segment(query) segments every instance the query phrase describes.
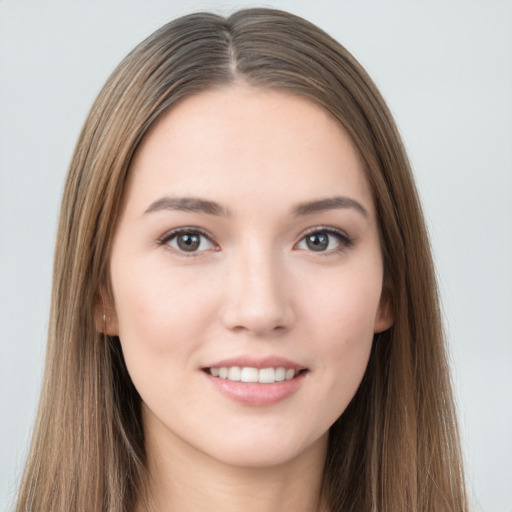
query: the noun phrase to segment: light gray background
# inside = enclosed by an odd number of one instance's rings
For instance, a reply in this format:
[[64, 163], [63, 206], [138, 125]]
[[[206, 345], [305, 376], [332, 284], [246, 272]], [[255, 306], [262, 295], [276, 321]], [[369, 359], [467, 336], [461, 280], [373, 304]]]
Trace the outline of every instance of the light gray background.
[[227, 14], [241, 6], [272, 6], [295, 12], [320, 25], [352, 51], [376, 81], [395, 115], [413, 163], [430, 228], [442, 293], [470, 486], [477, 511], [512, 512], [512, 245], [512, 2], [504, 0], [393, 1], [277, 0], [268, 3], [153, 0], [70, 1], [0, 0], [0, 406], [0, 510], [6, 510], [25, 457], [41, 379], [47, 322], [54, 239], [63, 178], [80, 128], [97, 92], [113, 68], [132, 47], [164, 22], [193, 10], [207, 9]]

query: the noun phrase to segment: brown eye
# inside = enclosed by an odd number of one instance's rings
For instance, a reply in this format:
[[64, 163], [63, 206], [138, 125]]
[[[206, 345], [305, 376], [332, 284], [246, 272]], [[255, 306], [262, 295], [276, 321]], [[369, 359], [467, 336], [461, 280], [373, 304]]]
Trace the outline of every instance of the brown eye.
[[214, 245], [210, 239], [204, 234], [200, 232], [189, 230], [181, 230], [174, 232], [161, 241], [162, 243], [167, 245], [176, 252], [181, 253], [191, 253], [189, 254], [198, 253], [213, 249]]
[[317, 232], [306, 236], [305, 241], [308, 248], [313, 251], [323, 251], [327, 249], [329, 245], [329, 235], [325, 233], [321, 232]]
[[200, 244], [200, 235], [194, 234], [181, 234], [176, 237], [176, 241], [179, 248], [184, 251], [189, 252], [195, 251], [199, 248]]
[[316, 230], [311, 231], [300, 240], [296, 247], [302, 250], [314, 252], [336, 253], [351, 246], [353, 242], [344, 232], [333, 228], [325, 229], [320, 228]]

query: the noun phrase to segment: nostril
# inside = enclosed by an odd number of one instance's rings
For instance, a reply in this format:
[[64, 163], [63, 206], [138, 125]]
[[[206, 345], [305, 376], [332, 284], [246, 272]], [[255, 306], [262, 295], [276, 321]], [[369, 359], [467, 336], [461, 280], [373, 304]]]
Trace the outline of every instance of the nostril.
[[235, 325], [231, 325], [225, 322], [226, 327], [231, 331], [235, 333], [247, 333], [259, 336], [278, 335], [282, 334], [288, 330], [288, 327], [284, 325], [274, 325], [263, 320], [254, 321], [253, 319], [245, 322], [243, 324], [239, 323]]
[[276, 308], [272, 310], [263, 308], [257, 310], [250, 308], [245, 308], [243, 304], [239, 304], [228, 309], [224, 315], [224, 325], [230, 330], [234, 332], [248, 332], [256, 334], [278, 334], [284, 332], [291, 324], [291, 319], [292, 315], [286, 313], [285, 309], [279, 310]]

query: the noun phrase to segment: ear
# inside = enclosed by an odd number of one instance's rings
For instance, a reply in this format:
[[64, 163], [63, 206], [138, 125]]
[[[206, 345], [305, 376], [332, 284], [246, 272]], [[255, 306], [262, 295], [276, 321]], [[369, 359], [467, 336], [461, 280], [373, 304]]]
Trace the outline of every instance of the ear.
[[388, 329], [393, 325], [394, 321], [394, 314], [389, 295], [385, 289], [381, 292], [381, 296], [375, 320], [374, 329], [374, 333], [382, 332]]
[[97, 331], [106, 335], [113, 336], [118, 336], [118, 320], [113, 300], [105, 285], [101, 285], [99, 290], [96, 295], [94, 310], [95, 323]]

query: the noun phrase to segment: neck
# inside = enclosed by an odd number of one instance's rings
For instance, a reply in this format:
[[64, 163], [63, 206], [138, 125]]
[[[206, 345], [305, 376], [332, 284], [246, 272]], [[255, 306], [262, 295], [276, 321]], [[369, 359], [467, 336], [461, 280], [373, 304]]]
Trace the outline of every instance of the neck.
[[282, 512], [327, 512], [327, 507], [321, 502], [323, 474], [327, 445], [327, 434], [296, 457], [283, 463], [263, 467], [233, 466], [214, 459], [185, 443], [172, 442], [172, 446], [162, 446], [161, 441], [156, 446], [151, 439], [146, 439], [146, 449], [148, 461], [149, 475], [146, 504], [139, 504], [136, 512], [197, 512], [207, 510], [211, 512], [262, 512], [278, 510]]

